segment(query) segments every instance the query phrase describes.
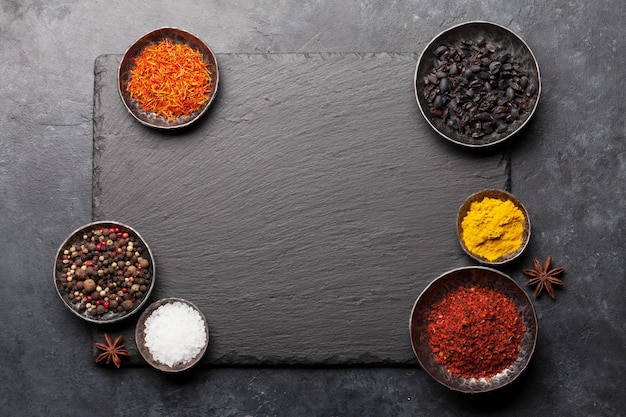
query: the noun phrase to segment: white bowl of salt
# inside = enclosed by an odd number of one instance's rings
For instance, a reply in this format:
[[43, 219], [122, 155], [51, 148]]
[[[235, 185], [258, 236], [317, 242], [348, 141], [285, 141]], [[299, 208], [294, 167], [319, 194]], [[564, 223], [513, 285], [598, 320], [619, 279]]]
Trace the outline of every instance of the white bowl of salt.
[[135, 337], [138, 350], [146, 361], [156, 369], [167, 372], [180, 372], [188, 369], [200, 361], [207, 349], [209, 337], [209, 329], [205, 316], [192, 302], [179, 298], [166, 298], [155, 302], [146, 308], [139, 318], [135, 331]]

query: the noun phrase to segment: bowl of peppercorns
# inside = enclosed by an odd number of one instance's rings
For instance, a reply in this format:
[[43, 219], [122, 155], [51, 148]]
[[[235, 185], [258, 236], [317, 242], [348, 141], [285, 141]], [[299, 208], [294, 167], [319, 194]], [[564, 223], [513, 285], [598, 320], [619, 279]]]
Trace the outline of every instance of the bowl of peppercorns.
[[494, 23], [481, 21], [471, 21], [454, 26], [444, 31], [431, 40], [418, 59], [414, 81], [414, 91], [420, 111], [428, 123], [439, 135], [456, 144], [468, 147], [484, 147], [496, 145], [515, 135], [530, 121], [538, 105], [541, 91], [541, 81], [538, 63], [527, 43], [510, 29]]
[[98, 221], [83, 226], [71, 233], [58, 249], [55, 259], [53, 277], [56, 290], [60, 298], [72, 313], [87, 321], [101, 324], [117, 322], [133, 315], [145, 304], [150, 295], [155, 283], [155, 269], [154, 258], [150, 249], [138, 232], [128, 225], [112, 221]]

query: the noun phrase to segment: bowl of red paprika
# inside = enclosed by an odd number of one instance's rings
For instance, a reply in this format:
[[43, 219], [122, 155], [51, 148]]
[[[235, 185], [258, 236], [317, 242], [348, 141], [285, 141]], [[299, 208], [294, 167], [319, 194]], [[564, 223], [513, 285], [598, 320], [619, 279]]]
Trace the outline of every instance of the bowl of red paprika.
[[219, 79], [217, 59], [208, 45], [194, 34], [181, 29], [170, 27], [164, 27], [152, 31], [142, 36], [127, 49], [121, 60], [118, 71], [118, 90], [125, 107], [136, 120], [147, 126], [160, 129], [175, 129], [185, 127], [193, 123], [205, 113], [213, 101], [217, 91]]
[[524, 290], [512, 279], [504, 273], [485, 266], [455, 268], [443, 274], [429, 284], [418, 297], [413, 307], [409, 322], [411, 345], [421, 367], [438, 382], [450, 389], [466, 393], [483, 393], [503, 387], [514, 381], [527, 366], [534, 352], [538, 330], [536, 314], [532, 302]]

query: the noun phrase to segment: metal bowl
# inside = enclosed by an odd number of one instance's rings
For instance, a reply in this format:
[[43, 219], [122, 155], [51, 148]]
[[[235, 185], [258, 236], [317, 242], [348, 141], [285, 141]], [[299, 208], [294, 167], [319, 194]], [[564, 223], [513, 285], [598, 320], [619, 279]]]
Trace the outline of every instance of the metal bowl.
[[[460, 208], [458, 213], [456, 226], [460, 244], [465, 252], [474, 259], [481, 263], [488, 265], [499, 265], [507, 263], [519, 257], [525, 249], [530, 239], [531, 231], [531, 227], [529, 215], [524, 205], [513, 195], [505, 191], [494, 189], [487, 189], [474, 194], [467, 198]], [[463, 232], [462, 223], [470, 209], [472, 203], [480, 201], [487, 197], [497, 199], [504, 201], [511, 201], [524, 214], [522, 242], [519, 248], [511, 253], [505, 254], [494, 260], [489, 260], [469, 250], [463, 239]]]
[[[207, 321], [204, 315], [194, 304], [187, 300], [180, 298], [166, 298], [157, 301], [148, 306], [139, 318], [138, 322], [135, 329], [135, 336], [136, 344], [140, 353], [146, 362], [156, 369], [166, 372], [174, 373], [186, 370], [197, 364], [202, 358], [208, 346], [209, 338], [209, 329]], [[176, 302], [185, 304], [195, 310], [200, 316], [204, 324], [204, 330], [206, 333], [205, 343], [201, 349], [193, 358], [188, 361], [175, 364], [172, 366], [157, 361], [146, 345], [145, 324], [147, 319], [160, 307], [167, 304], [178, 303]]]
[[[440, 135], [453, 143], [467, 147], [485, 147], [495, 145], [502, 142], [516, 134], [530, 121], [537, 107], [541, 92], [541, 78], [538, 64], [529, 46], [517, 35], [507, 28], [494, 23], [481, 21], [471, 21], [454, 26], [438, 34], [425, 48], [418, 60], [415, 73], [414, 88], [416, 99], [421, 113], [432, 128]], [[460, 132], [447, 124], [442, 118], [434, 116], [431, 107], [425, 95], [427, 85], [427, 76], [432, 70], [439, 57], [437, 53], [439, 47], [447, 45], [458, 45], [468, 41], [476, 43], [482, 40], [495, 44], [501, 45], [501, 50], [511, 54], [513, 60], [519, 64], [519, 69], [527, 73], [529, 81], [527, 85], [534, 85], [535, 91], [528, 99], [528, 109], [522, 112], [517, 119], [508, 124], [506, 130], [500, 131], [496, 130], [481, 137], [473, 137], [465, 132]], [[457, 85], [459, 81], [458, 75], [446, 77], [450, 80], [449, 85]], [[449, 108], [450, 103], [444, 103], [441, 108], [442, 112], [448, 109], [448, 115], [452, 114]], [[503, 74], [499, 68], [493, 72], [493, 78]], [[471, 120], [477, 121], [479, 111], [475, 111]], [[467, 49], [468, 55], [473, 50], [468, 45]], [[460, 75], [462, 71], [461, 65], [458, 65]], [[492, 75], [488, 70], [486, 75]]]
[[[450, 389], [467, 393], [481, 393], [491, 391], [505, 386], [514, 381], [527, 366], [533, 354], [536, 344], [538, 329], [536, 314], [532, 302], [526, 293], [516, 282], [506, 275], [494, 269], [482, 266], [474, 266], [455, 269], [448, 271], [430, 283], [424, 290], [417, 299], [412, 310], [409, 323], [411, 344], [420, 366], [437, 381]], [[452, 374], [442, 365], [437, 362], [429, 344], [427, 327], [429, 315], [433, 305], [440, 301], [446, 294], [460, 287], [468, 285], [480, 285], [487, 288], [495, 289], [513, 301], [519, 312], [526, 329], [522, 337], [520, 351], [517, 359], [506, 369], [488, 379], [469, 379], [458, 377]]]
[[[173, 129], [185, 127], [191, 124], [203, 115], [211, 104], [217, 92], [219, 77], [218, 64], [214, 54], [207, 44], [191, 33], [177, 28], [169, 27], [164, 27], [143, 35], [129, 47], [123, 56], [118, 69], [118, 91], [125, 106], [131, 115], [141, 123], [148, 126], [161, 129]], [[143, 111], [139, 103], [130, 97], [127, 86], [132, 76], [131, 72], [134, 66], [134, 59], [139, 56], [146, 47], [158, 43], [165, 39], [169, 39], [173, 42], [185, 44], [201, 53], [212, 77], [211, 84], [212, 91], [208, 100], [198, 110], [186, 115], [181, 116], [173, 121], [162, 116]]]
[[[156, 269], [152, 252], [147, 244], [137, 231], [127, 225], [113, 221], [99, 221], [87, 224], [72, 232], [59, 248], [55, 257], [55, 262], [53, 272], [54, 285], [58, 295], [71, 312], [82, 319], [96, 324], [107, 324], [117, 322], [133, 315], [144, 305], [151, 293], [155, 283]], [[132, 309], [119, 311], [107, 308], [103, 314], [92, 314], [85, 308], [86, 300], [80, 301], [72, 294], [77, 290], [68, 289], [69, 284], [67, 277], [68, 273], [67, 268], [71, 268], [71, 264], [76, 264], [76, 257], [71, 257], [71, 249], [73, 245], [81, 262], [87, 269], [87, 261], [93, 262], [93, 266], [95, 273], [91, 278], [103, 288], [107, 287], [107, 282], [120, 269], [126, 272], [128, 265], [108, 266], [98, 265], [94, 259], [106, 253], [107, 249], [84, 250], [77, 250], [89, 243], [84, 240], [84, 236], [89, 236], [92, 232], [112, 228], [118, 228], [120, 234], [128, 233], [128, 239], [132, 240], [135, 247], [142, 257], [148, 260], [149, 266], [148, 273], [141, 277], [148, 280], [145, 291], [141, 292], [132, 289], [132, 284], [125, 288], [118, 286], [119, 290], [132, 295]], [[96, 268], [103, 270], [103, 276], [97, 275]], [[73, 275], [72, 281], [80, 281], [79, 277]], [[113, 268], [115, 271], [104, 271], [109, 268]], [[102, 297], [101, 302], [103, 304], [106, 299]], [[64, 251], [70, 252], [67, 256]], [[123, 257], [124, 263], [127, 257]], [[85, 293], [85, 297], [89, 294]]]

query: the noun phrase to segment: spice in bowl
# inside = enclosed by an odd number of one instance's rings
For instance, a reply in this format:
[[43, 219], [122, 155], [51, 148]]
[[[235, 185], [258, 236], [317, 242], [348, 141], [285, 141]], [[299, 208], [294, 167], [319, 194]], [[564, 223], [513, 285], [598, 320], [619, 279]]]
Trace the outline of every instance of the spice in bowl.
[[530, 231], [530, 225], [527, 212], [521, 203], [514, 197], [508, 193], [498, 190], [485, 190], [468, 198], [460, 210], [457, 222], [457, 229], [463, 249], [474, 258], [482, 262], [495, 264], [510, 261], [519, 255], [525, 247], [529, 239]]
[[170, 120], [174, 120], [198, 110], [209, 98], [212, 92], [211, 83], [212, 77], [201, 53], [185, 44], [173, 42], [169, 39], [164, 39], [157, 43], [146, 47], [134, 60], [134, 67], [131, 72], [131, 78], [126, 88], [132, 98], [140, 104], [143, 111], [165, 117]]
[[468, 147], [482, 147], [495, 145], [511, 137], [526, 125], [536, 110], [541, 93], [541, 81], [538, 63], [526, 42], [508, 28], [494, 23], [482, 21], [471, 21], [456, 25], [443, 31], [430, 41], [419, 58], [416, 69], [414, 90], [420, 111], [428, 123], [439, 135], [456, 144]]
[[428, 328], [429, 344], [437, 361], [455, 376], [464, 378], [487, 379], [508, 368], [519, 356], [521, 340], [526, 328], [515, 305], [512, 301], [496, 290], [479, 286], [463, 286], [445, 295], [443, 299], [434, 305], [428, 319]]
[[170, 27], [164, 27], [149, 32], [137, 39], [125, 52], [119, 66], [117, 76], [117, 88], [124, 105], [132, 117], [144, 125], [159, 129], [177, 129], [187, 127], [199, 119], [207, 110], [215, 98], [219, 81], [219, 72], [215, 55], [209, 46], [194, 34], [181, 29]]
[[505, 386], [514, 381], [527, 366], [534, 352], [538, 330], [536, 315], [533, 304], [527, 293], [515, 280], [498, 270], [483, 266], [471, 266], [450, 270], [431, 282], [418, 297], [412, 309], [409, 322], [411, 345], [421, 367], [438, 382], [451, 389], [468, 393], [479, 393], [491, 391]]
[[59, 295], [72, 312], [86, 320], [99, 323], [111, 323], [129, 316], [141, 307], [151, 292], [154, 281], [154, 266], [149, 248], [135, 230], [120, 223], [104, 221], [91, 223], [75, 231], [61, 246], [56, 256], [54, 276], [56, 288]]
[[182, 371], [197, 363], [204, 353], [208, 343], [208, 330], [205, 318], [198, 308], [188, 301], [176, 298], [169, 298], [155, 302], [141, 315], [136, 331], [136, 339], [139, 350], [146, 361], [156, 368], [165, 371]]

